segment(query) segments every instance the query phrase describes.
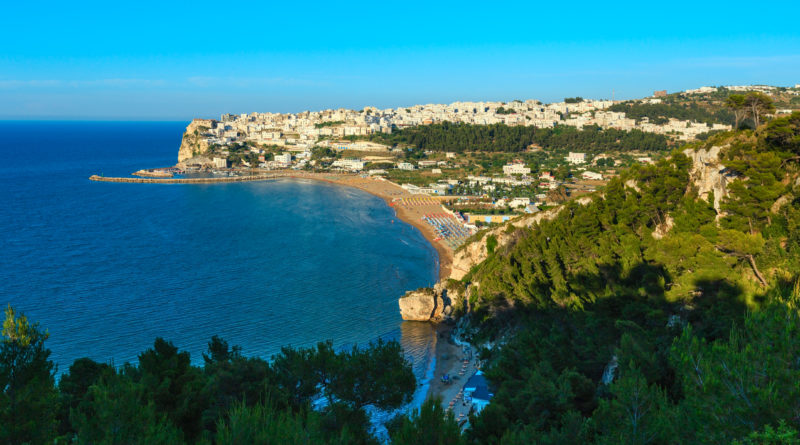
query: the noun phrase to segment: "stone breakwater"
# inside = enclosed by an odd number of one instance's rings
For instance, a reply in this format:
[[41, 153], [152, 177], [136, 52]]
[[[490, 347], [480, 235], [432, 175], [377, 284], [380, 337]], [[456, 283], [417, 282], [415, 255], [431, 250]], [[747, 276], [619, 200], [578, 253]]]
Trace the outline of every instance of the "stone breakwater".
[[139, 183], [155, 183], [164, 184], [175, 183], [190, 184], [213, 183], [240, 182], [265, 180], [274, 179], [282, 175], [274, 175], [268, 174], [266, 175], [253, 175], [225, 177], [193, 178], [144, 178], [122, 177], [105, 177], [97, 175], [92, 175], [89, 179], [93, 181], [108, 182]]

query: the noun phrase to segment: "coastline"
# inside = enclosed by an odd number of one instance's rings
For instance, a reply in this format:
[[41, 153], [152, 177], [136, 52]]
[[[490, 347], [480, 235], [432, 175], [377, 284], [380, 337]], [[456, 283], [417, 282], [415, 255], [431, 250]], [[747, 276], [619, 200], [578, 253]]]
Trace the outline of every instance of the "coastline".
[[[235, 177], [184, 179], [126, 178], [103, 178], [95, 176], [89, 178], [96, 181], [148, 183], [193, 183], [197, 184], [272, 180], [284, 178], [320, 181], [359, 189], [384, 200], [387, 205], [394, 208], [396, 217], [418, 229], [437, 252], [439, 257], [438, 281], [445, 281], [450, 275], [454, 252], [442, 242], [436, 241], [436, 235], [432, 227], [420, 219], [427, 213], [437, 213], [441, 211], [441, 204], [409, 205], [403, 200], [422, 197], [410, 193], [395, 183], [388, 180], [343, 173], [324, 173], [293, 171], [276, 171], [266, 174]], [[432, 398], [440, 398], [443, 408], [448, 408], [449, 402], [455, 399], [466, 380], [475, 372], [474, 359], [469, 362], [465, 372], [459, 375], [462, 370], [462, 348], [451, 340], [452, 326], [440, 323], [434, 326], [435, 344], [432, 360], [433, 375], [429, 377], [427, 392], [419, 403]], [[464, 419], [470, 407], [461, 404], [462, 400], [456, 400], [453, 406], [455, 415], [464, 413]], [[444, 384], [440, 378], [445, 374], [460, 378], [451, 384]]]
[[382, 178], [368, 177], [344, 173], [323, 173], [281, 170], [246, 176], [210, 178], [149, 178], [103, 177], [93, 174], [89, 179], [93, 181], [165, 184], [200, 184], [257, 181], [271, 180], [284, 178], [305, 179], [320, 181], [357, 188], [380, 198], [384, 200], [388, 206], [393, 207], [397, 218], [417, 228], [438, 253], [439, 261], [438, 277], [441, 282], [449, 277], [454, 254], [453, 250], [443, 243], [436, 240], [436, 234], [433, 228], [422, 220], [422, 216], [428, 213], [436, 213], [441, 212], [441, 204], [408, 205], [404, 200], [421, 197], [435, 199], [427, 196], [411, 194], [397, 184]]
[[454, 252], [443, 243], [436, 241], [436, 234], [433, 228], [422, 220], [422, 216], [426, 214], [441, 211], [441, 205], [423, 205], [411, 206], [404, 203], [404, 199], [418, 198], [422, 196], [412, 194], [395, 183], [381, 178], [369, 177], [365, 178], [357, 175], [337, 173], [287, 172], [275, 172], [275, 178], [286, 177], [284, 178], [308, 179], [332, 183], [360, 189], [366, 192], [383, 199], [387, 205], [394, 208], [397, 218], [417, 228], [438, 253], [439, 259], [439, 266], [438, 277], [440, 281], [446, 280], [450, 275]]

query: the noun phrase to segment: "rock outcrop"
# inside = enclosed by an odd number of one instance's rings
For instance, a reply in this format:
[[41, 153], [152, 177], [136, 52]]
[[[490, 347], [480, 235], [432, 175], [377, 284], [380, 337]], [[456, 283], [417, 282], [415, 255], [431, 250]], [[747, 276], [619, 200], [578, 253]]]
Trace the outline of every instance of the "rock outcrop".
[[684, 150], [684, 154], [692, 160], [692, 167], [690, 173], [690, 179], [698, 188], [698, 192], [700, 199], [708, 200], [709, 193], [713, 192], [714, 200], [713, 206], [719, 218], [722, 214], [720, 203], [727, 194], [727, 184], [737, 176], [720, 163], [719, 158], [720, 151], [725, 147], [715, 146], [708, 149], [700, 149], [694, 150], [690, 149]]
[[[473, 242], [468, 244], [461, 249], [455, 252], [451, 269], [450, 279], [461, 280], [474, 266], [482, 262], [488, 257], [488, 253], [486, 240], [489, 235], [494, 236], [497, 241], [498, 248], [506, 245], [511, 238], [513, 233], [507, 230], [507, 225], [502, 225], [484, 233], [481, 237]], [[556, 208], [517, 218], [508, 223], [517, 228], [529, 227], [544, 220], [549, 220], [556, 216], [563, 207], [556, 207]]]
[[[206, 139], [201, 136], [204, 131], [215, 127], [216, 121], [203, 119], [194, 119], [188, 126], [183, 136], [178, 155], [178, 163], [188, 164], [193, 162], [184, 162], [193, 158], [201, 156], [207, 152], [209, 145]], [[198, 164], [203, 162], [194, 162]]]
[[450, 315], [452, 311], [451, 302], [447, 295], [447, 291], [443, 285], [438, 283], [432, 288], [421, 288], [414, 291], [410, 291], [398, 300], [402, 319], [409, 321], [432, 321], [437, 322], [442, 320]]

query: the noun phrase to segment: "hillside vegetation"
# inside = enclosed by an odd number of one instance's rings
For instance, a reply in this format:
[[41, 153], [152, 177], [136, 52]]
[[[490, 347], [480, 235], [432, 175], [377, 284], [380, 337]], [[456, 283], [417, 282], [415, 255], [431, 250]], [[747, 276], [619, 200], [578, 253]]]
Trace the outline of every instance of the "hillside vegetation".
[[708, 168], [720, 170], [730, 179], [725, 197], [700, 196], [692, 175], [692, 160], [680, 151], [654, 165], [635, 168], [609, 183], [603, 192], [587, 204], [569, 203], [554, 219], [515, 232], [511, 242], [501, 246], [463, 280], [468, 283], [474, 339], [481, 341], [492, 340], [504, 346], [483, 352], [492, 364], [487, 375], [496, 386], [495, 399], [472, 423], [469, 438], [477, 443], [727, 443], [781, 430], [795, 435], [800, 414], [798, 317], [800, 256], [800, 217], [797, 157], [800, 153], [800, 112], [752, 131], [721, 134], [689, 147], [692, 151], [720, 147], [718, 163]]
[[440, 124], [423, 125], [394, 131], [390, 134], [375, 134], [367, 137], [371, 140], [392, 145], [402, 145], [431, 151], [470, 152], [480, 151], [489, 152], [520, 152], [529, 148], [532, 144], [548, 150], [576, 151], [594, 153], [613, 151], [656, 151], [668, 149], [666, 136], [634, 130], [629, 131], [612, 129], [602, 129], [590, 126], [580, 130], [573, 127], [539, 128], [532, 126], [508, 126], [504, 124], [478, 125], [445, 122]]

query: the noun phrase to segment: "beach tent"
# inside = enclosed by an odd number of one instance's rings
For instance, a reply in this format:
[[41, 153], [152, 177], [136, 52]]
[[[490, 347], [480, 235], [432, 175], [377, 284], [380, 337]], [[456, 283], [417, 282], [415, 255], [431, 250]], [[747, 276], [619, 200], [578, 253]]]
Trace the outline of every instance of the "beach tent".
[[465, 393], [469, 394], [475, 391], [480, 387], [488, 388], [488, 384], [482, 372], [483, 371], [477, 371], [473, 376], [469, 378], [465, 385], [463, 389]]
[[472, 393], [471, 398], [474, 409], [476, 413], [479, 413], [487, 404], [488, 406], [490, 399], [494, 396], [489, 391], [487, 387], [483, 386], [484, 387], [479, 387], [474, 391]]

